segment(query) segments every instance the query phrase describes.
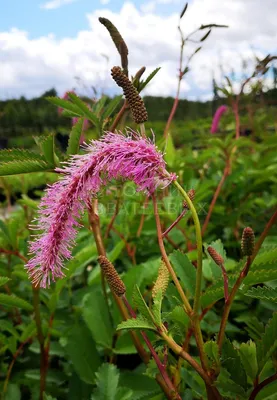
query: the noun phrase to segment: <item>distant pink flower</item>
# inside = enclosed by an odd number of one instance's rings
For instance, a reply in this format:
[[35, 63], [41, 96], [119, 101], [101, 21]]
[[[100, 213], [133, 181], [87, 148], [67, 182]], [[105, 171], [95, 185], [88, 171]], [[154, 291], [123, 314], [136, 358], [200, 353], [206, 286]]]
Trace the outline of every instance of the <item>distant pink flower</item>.
[[228, 110], [228, 107], [225, 105], [221, 105], [216, 111], [213, 118], [211, 129], [211, 133], [213, 134], [217, 132], [218, 130], [219, 123], [222, 115]]
[[47, 189], [46, 195], [42, 198], [39, 210], [39, 215], [36, 229], [42, 229], [43, 233], [36, 238], [30, 245], [30, 253], [35, 255], [27, 264], [28, 273], [34, 284], [46, 288], [50, 283], [50, 278], [54, 279], [64, 277], [62, 270], [64, 260], [71, 258], [71, 250], [75, 242], [76, 230], [80, 225], [77, 221], [84, 211], [85, 207], [89, 207], [91, 198], [97, 195], [102, 185], [106, 185], [109, 180], [121, 178], [134, 181], [138, 190], [151, 194], [159, 187], [166, 187], [175, 179], [175, 175], [167, 172], [165, 168], [165, 163], [162, 155], [151, 141], [140, 137], [136, 133], [132, 133], [128, 136], [121, 134], [107, 133], [104, 137], [87, 145], [87, 154], [73, 156], [63, 169], [56, 169], [63, 174], [62, 178]]

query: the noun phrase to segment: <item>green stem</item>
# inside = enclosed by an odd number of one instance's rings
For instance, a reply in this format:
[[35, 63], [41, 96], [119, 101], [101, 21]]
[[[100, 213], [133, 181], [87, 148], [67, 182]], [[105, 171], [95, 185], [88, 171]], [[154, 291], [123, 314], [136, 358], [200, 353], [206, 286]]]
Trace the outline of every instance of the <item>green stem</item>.
[[197, 262], [196, 283], [194, 299], [193, 313], [192, 318], [192, 323], [201, 361], [203, 368], [208, 369], [208, 361], [204, 351], [204, 343], [200, 325], [199, 311], [200, 305], [201, 290], [202, 276], [202, 239], [201, 228], [198, 216], [195, 208], [191, 200], [188, 195], [178, 182], [174, 180], [174, 184], [186, 201], [191, 212], [195, 227], [197, 247]]
[[194, 302], [194, 306], [193, 308], [194, 314], [198, 315], [200, 304], [201, 289], [202, 275], [202, 241], [201, 228], [198, 216], [195, 208], [187, 193], [185, 191], [177, 181], [172, 182], [186, 201], [192, 214], [192, 217], [194, 222], [196, 235], [197, 249], [197, 263], [196, 284]]

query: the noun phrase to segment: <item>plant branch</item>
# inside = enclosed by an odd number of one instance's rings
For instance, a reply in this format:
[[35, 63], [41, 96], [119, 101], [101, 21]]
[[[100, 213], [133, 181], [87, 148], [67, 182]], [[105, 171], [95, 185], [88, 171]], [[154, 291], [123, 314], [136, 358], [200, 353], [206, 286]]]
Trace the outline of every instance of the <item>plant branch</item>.
[[109, 131], [112, 132], [114, 132], [116, 128], [123, 116], [128, 107], [128, 104], [126, 100], [125, 100], [123, 105], [122, 107], [115, 118], [111, 126]]
[[170, 262], [165, 249], [163, 241], [162, 234], [161, 224], [158, 211], [158, 207], [156, 199], [157, 198], [153, 195], [152, 197], [154, 210], [154, 215], [155, 215], [157, 231], [158, 241], [161, 253], [162, 256], [168, 270], [174, 282], [180, 296], [183, 302], [185, 310], [188, 314], [189, 315], [191, 314], [192, 310], [191, 306], [182, 288], [180, 283]]
[[226, 163], [222, 177], [219, 183], [215, 192], [211, 203], [209, 207], [208, 213], [205, 219], [204, 223], [202, 227], [202, 235], [203, 237], [205, 233], [212, 214], [213, 210], [219, 195], [221, 191], [223, 185], [226, 179], [230, 173], [231, 163], [230, 157], [228, 156], [227, 155]]
[[257, 385], [252, 392], [249, 398], [249, 400], [254, 400], [258, 394], [264, 387], [273, 382], [276, 380], [277, 380], [277, 372], [270, 377], [266, 379]]
[[212, 386], [214, 384], [213, 383], [210, 377], [198, 363], [198, 362], [193, 359], [190, 355], [169, 336], [164, 332], [160, 333], [162, 337], [173, 351], [176, 354], [181, 357], [191, 365], [194, 369], [201, 377], [204, 380], [205, 384], [209, 386], [213, 391], [214, 395], [214, 399], [221, 399], [221, 397], [219, 393], [216, 388]]
[[250, 267], [259, 251], [263, 242], [265, 239], [269, 231], [277, 219], [277, 209], [267, 224], [264, 230], [256, 244], [253, 252], [252, 256], [247, 257], [247, 260], [238, 278], [237, 279], [225, 305], [221, 322], [218, 338], [217, 342], [220, 350], [221, 350], [223, 344], [226, 326], [231, 308], [233, 302], [236, 294], [242, 282], [247, 275], [249, 271]]
[[[173, 395], [174, 393], [174, 398], [180, 400], [181, 400], [181, 398], [173, 384], [170, 379], [167, 373], [165, 366], [163, 365], [151, 343], [148, 337], [144, 331], [139, 331], [142, 336], [159, 370], [161, 375], [163, 378], [168, 388]], [[125, 295], [125, 293], [122, 297], [122, 299], [132, 318], [136, 319], [136, 314], [132, 308]]]

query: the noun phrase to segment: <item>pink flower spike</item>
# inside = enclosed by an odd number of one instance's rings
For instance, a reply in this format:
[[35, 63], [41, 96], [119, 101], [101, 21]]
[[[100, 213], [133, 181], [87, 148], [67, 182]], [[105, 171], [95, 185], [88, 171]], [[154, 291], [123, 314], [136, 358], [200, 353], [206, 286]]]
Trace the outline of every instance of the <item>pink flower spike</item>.
[[222, 116], [228, 109], [229, 108], [225, 105], [221, 105], [216, 111], [213, 118], [211, 129], [211, 133], [213, 134], [217, 132], [218, 130], [219, 123]]
[[134, 132], [130, 132], [127, 136], [120, 134], [108, 133], [99, 140], [92, 141], [86, 148], [87, 152], [85, 155], [76, 155], [61, 169], [57, 168], [57, 172], [62, 172], [62, 178], [47, 189], [45, 196], [42, 198], [39, 209], [39, 215], [36, 229], [40, 229], [44, 232], [38, 236], [30, 245], [30, 253], [34, 255], [26, 265], [30, 277], [35, 285], [43, 287], [49, 286], [51, 277], [53, 281], [64, 276], [62, 270], [64, 261], [71, 258], [71, 250], [75, 243], [76, 231], [80, 225], [78, 219], [83, 214], [85, 207], [89, 207], [91, 198], [99, 192], [102, 185], [106, 185], [109, 180], [122, 178], [133, 181], [137, 186], [137, 190], [151, 194], [159, 187], [166, 187], [176, 178], [175, 174], [170, 174], [166, 171], [163, 156], [149, 139], [144, 139]]

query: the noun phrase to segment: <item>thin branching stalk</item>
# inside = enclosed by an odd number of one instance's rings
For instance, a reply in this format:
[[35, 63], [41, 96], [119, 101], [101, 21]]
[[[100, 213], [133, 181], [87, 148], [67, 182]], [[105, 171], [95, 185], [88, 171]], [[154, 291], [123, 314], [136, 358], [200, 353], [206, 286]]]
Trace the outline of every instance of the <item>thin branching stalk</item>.
[[159, 216], [158, 207], [156, 199], [157, 198], [153, 195], [152, 197], [154, 210], [154, 215], [155, 215], [157, 231], [158, 241], [161, 253], [161, 254], [170, 274], [173, 280], [177, 290], [181, 298], [184, 305], [185, 311], [190, 315], [192, 311], [191, 305], [190, 304], [182, 288], [173, 268], [171, 265], [164, 246], [162, 234], [161, 224]]
[[221, 350], [224, 340], [225, 331], [228, 320], [229, 315], [234, 298], [244, 279], [247, 275], [249, 271], [250, 267], [259, 251], [263, 243], [271, 228], [277, 219], [277, 209], [267, 224], [264, 230], [256, 244], [252, 255], [247, 257], [247, 260], [238, 278], [237, 279], [225, 305], [221, 322], [218, 338], [217, 342], [220, 350]]
[[[172, 398], [173, 398], [180, 400], [182, 399], [174, 386], [167, 373], [166, 369], [164, 365], [159, 358], [148, 337], [144, 331], [139, 331], [142, 336], [160, 372], [160, 373], [164, 380], [170, 392], [172, 392]], [[132, 318], [136, 318], [136, 314], [132, 308], [125, 295], [125, 293], [122, 297], [124, 303], [130, 314]]]
[[277, 381], [277, 373], [276, 373], [271, 376], [267, 378], [257, 385], [252, 392], [249, 398], [249, 400], [255, 400], [260, 391], [266, 386], [275, 381], [276, 379]]

